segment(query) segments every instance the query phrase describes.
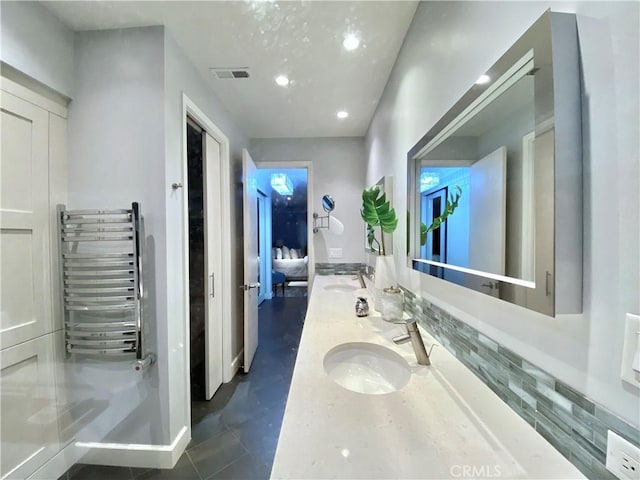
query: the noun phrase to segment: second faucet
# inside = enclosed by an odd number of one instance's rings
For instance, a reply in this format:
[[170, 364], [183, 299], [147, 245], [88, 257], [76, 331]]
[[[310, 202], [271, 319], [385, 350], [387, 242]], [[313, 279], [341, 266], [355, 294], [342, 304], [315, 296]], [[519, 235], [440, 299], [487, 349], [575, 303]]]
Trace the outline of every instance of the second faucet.
[[410, 340], [412, 344], [417, 360], [417, 363], [421, 365], [431, 365], [430, 359], [425, 347], [424, 343], [418, 328], [416, 320], [408, 320], [406, 324], [407, 333], [398, 336], [393, 338], [394, 343], [399, 344], [403, 344]]

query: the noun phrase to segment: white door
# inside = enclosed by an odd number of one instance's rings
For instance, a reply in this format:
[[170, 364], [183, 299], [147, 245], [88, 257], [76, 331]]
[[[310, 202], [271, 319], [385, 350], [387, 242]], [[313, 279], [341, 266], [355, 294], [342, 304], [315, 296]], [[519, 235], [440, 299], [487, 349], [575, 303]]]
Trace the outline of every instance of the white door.
[[1, 282], [0, 293], [2, 300], [0, 315], [0, 341], [2, 349], [36, 337], [52, 330], [51, 309], [49, 227], [48, 112], [15, 96], [3, 91], [1, 95], [1, 146], [0, 167], [2, 174], [0, 180], [0, 220]]
[[213, 395], [222, 383], [223, 370], [222, 365], [223, 354], [222, 349], [222, 292], [219, 282], [222, 263], [222, 229], [220, 191], [221, 165], [220, 144], [208, 134], [204, 133], [205, 140], [204, 171], [204, 198], [205, 238], [205, 373], [205, 395], [207, 400], [211, 399]]
[[[470, 167], [469, 268], [501, 275], [505, 275], [506, 229], [506, 147], [502, 146], [477, 162]], [[481, 287], [483, 291], [499, 298], [498, 283], [474, 276], [470, 276], [473, 288]]]
[[258, 280], [259, 270], [259, 258], [257, 228], [259, 219], [257, 209], [258, 195], [256, 173], [256, 167], [247, 150], [243, 148], [243, 216], [244, 238], [244, 283], [241, 287], [244, 291], [244, 371], [248, 373], [258, 345], [258, 306], [259, 284]]

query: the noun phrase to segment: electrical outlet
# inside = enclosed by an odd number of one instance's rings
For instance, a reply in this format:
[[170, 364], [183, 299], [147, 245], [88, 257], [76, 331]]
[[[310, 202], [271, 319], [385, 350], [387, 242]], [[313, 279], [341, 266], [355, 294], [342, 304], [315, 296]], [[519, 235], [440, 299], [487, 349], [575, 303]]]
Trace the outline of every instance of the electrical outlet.
[[640, 449], [613, 432], [609, 430], [607, 437], [607, 445], [606, 468], [614, 474], [618, 478], [624, 480], [638, 480], [640, 477]]
[[622, 354], [621, 376], [622, 380], [640, 389], [640, 373], [635, 371], [633, 367], [635, 355], [640, 347], [639, 342], [638, 332], [640, 332], [640, 316], [629, 313], [626, 314], [624, 340]]
[[329, 251], [329, 258], [336, 259], [342, 258], [343, 257], [343, 253], [342, 248], [330, 248]]

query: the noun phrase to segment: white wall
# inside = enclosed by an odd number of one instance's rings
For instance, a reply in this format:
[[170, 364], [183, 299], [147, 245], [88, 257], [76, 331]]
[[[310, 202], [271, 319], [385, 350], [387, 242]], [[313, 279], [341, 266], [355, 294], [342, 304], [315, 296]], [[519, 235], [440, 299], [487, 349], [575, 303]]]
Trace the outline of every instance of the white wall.
[[0, 5], [1, 36], [0, 51], [0, 58], [6, 63], [68, 97], [72, 96], [74, 89], [74, 33], [40, 4], [35, 2], [3, 1]]
[[[164, 205], [161, 193], [164, 181], [163, 160], [163, 94], [163, 27], [122, 31], [73, 33], [41, 5], [31, 2], [2, 2], [2, 61], [53, 90], [73, 99], [69, 106], [68, 151], [69, 177], [62, 182], [69, 188], [68, 208], [124, 207], [135, 201], [141, 202], [146, 228], [145, 254], [146, 320], [151, 332], [147, 338], [149, 350], [158, 352], [161, 332], [166, 331], [165, 293], [167, 284], [164, 263], [155, 262], [159, 251], [164, 252]], [[162, 416], [160, 399], [167, 399], [170, 389], [166, 377], [166, 355], [159, 355], [159, 364], [143, 374], [133, 372], [132, 361], [116, 362], [83, 360], [63, 362], [65, 378], [58, 378], [59, 390], [70, 404], [87, 408], [81, 419], [69, 417], [74, 427], [65, 433], [78, 440], [155, 444], [167, 444], [171, 441], [166, 405]], [[75, 453], [66, 460], [75, 461]], [[28, 84], [39, 89], [40, 85]]]
[[[365, 226], [360, 216], [361, 197], [362, 191], [365, 187], [365, 146], [362, 137], [330, 138], [251, 139], [250, 152], [255, 162], [270, 162], [311, 161], [313, 166], [313, 201], [309, 207], [315, 212], [324, 215], [321, 203], [322, 195], [329, 194], [335, 199], [336, 207], [332, 215], [344, 224], [344, 232], [341, 236], [323, 228], [314, 235], [315, 262], [329, 262], [336, 263], [365, 261]], [[329, 248], [343, 248], [343, 259], [328, 259]]]
[[[619, 377], [625, 312], [640, 311], [640, 287], [638, 235], [639, 175], [638, 149], [639, 141], [638, 39], [639, 3], [565, 2], [554, 4], [543, 2], [433, 2], [420, 5], [366, 137], [368, 152], [367, 181], [371, 183], [384, 174], [393, 174], [396, 179], [406, 178], [406, 153], [471, 85], [548, 7], [561, 11], [576, 11], [584, 76], [583, 99], [584, 199], [585, 216], [584, 259], [584, 315], [550, 318], [407, 269], [405, 263], [405, 219], [401, 216], [394, 246], [400, 283], [447, 309], [481, 331], [572, 386], [634, 424], [639, 425], [638, 390], [622, 383]], [[406, 184], [395, 181], [395, 205], [406, 205]]]
[[[129, 411], [140, 405], [130, 422], [131, 429], [118, 428], [106, 438], [111, 442], [169, 444], [189, 417], [184, 370], [184, 334], [183, 296], [184, 265], [178, 252], [182, 252], [182, 198], [168, 186], [182, 177], [182, 92], [186, 93], [230, 139], [232, 161], [231, 210], [232, 225], [222, 227], [232, 229], [232, 285], [242, 284], [241, 149], [248, 144], [248, 139], [164, 27], [74, 33], [41, 5], [31, 2], [1, 2], [2, 39], [1, 60], [72, 99], [69, 109], [69, 208], [125, 206], [136, 200], [141, 203], [147, 233], [145, 286], [148, 296], [146, 311], [152, 341], [148, 348], [157, 353], [157, 364], [139, 385], [134, 377], [129, 364], [99, 372], [92, 365], [90, 378], [85, 378], [70, 367], [70, 383], [97, 399], [113, 397], [110, 387], [120, 388], [131, 395]], [[95, 425], [80, 435], [82, 440], [100, 441], [125, 413], [120, 402], [113, 401]], [[234, 288], [232, 310], [234, 357], [242, 348], [242, 294]]]
[[[184, 125], [182, 106], [183, 91], [229, 139], [232, 171], [231, 188], [231, 225], [220, 225], [224, 229], [231, 229], [233, 242], [231, 246], [232, 274], [230, 289], [232, 297], [232, 354], [234, 358], [243, 348], [243, 292], [237, 287], [243, 283], [242, 197], [241, 175], [242, 171], [242, 149], [248, 145], [248, 139], [225, 108], [173, 38], [169, 32], [165, 31], [164, 73], [165, 83], [164, 115], [165, 123], [164, 167], [166, 172], [163, 194], [166, 205], [166, 236], [167, 248], [165, 261], [170, 282], [167, 292], [167, 306], [170, 361], [169, 380], [171, 385], [187, 388], [187, 378], [184, 374], [183, 329], [189, 320], [183, 316], [184, 304], [188, 301], [184, 297], [185, 266], [181, 256], [184, 246], [182, 240], [184, 190], [171, 190], [169, 184], [182, 181], [182, 137]], [[190, 405], [184, 404], [184, 392], [174, 388], [172, 403], [172, 409], [185, 415], [172, 414], [172, 432], [181, 427], [180, 421], [190, 421]]]
[[[82, 139], [83, 152], [70, 154], [75, 160], [72, 178], [87, 179], [90, 187], [86, 193], [101, 192], [102, 201], [123, 191], [140, 199], [153, 255], [155, 276], [147, 285], [147, 291], [157, 300], [149, 316], [154, 322], [158, 338], [159, 404], [160, 411], [149, 409], [163, 429], [169, 444], [190, 420], [190, 406], [187, 401], [188, 378], [185, 351], [185, 326], [189, 323], [184, 314], [184, 295], [185, 267], [183, 259], [183, 190], [174, 190], [169, 186], [174, 182], [182, 182], [182, 139], [184, 124], [182, 105], [183, 91], [230, 139], [233, 174], [231, 208], [232, 225], [221, 228], [232, 228], [232, 285], [240, 285], [242, 281], [242, 235], [241, 196], [237, 195], [241, 172], [241, 149], [248, 143], [246, 138], [172, 37], [162, 26], [101, 32], [78, 33], [78, 55], [76, 61], [82, 69], [90, 62], [89, 75], [79, 76], [76, 103], [85, 113], [78, 122], [73, 124], [74, 138]], [[232, 356], [242, 350], [242, 296], [240, 290], [234, 288], [232, 307]], [[115, 176], [110, 170], [121, 163]], [[91, 150], [99, 150], [99, 155], [91, 157]], [[79, 158], [92, 158], [82, 164]]]
[[143, 279], [147, 297], [145, 301], [145, 325], [149, 328], [148, 349], [157, 353], [158, 363], [143, 376], [133, 370], [131, 361], [113, 362], [79, 362], [67, 366], [78, 395], [82, 394], [106, 400], [110, 407], [80, 439], [86, 441], [98, 441], [141, 402], [146, 406], [137, 410], [135, 426], [129, 420], [130, 428], [119, 428], [109, 436], [109, 441], [119, 443], [168, 444], [173, 438], [169, 432], [166, 407], [164, 416], [160, 416], [161, 403], [168, 400], [171, 390], [167, 378], [168, 360], [166, 352], [168, 321], [166, 303], [167, 294], [164, 183], [164, 69], [163, 26], [146, 28], [85, 32], [77, 33], [75, 43], [75, 94], [69, 106], [68, 141], [68, 209], [127, 208], [134, 201], [140, 202], [145, 228], [145, 239], [143, 245]]

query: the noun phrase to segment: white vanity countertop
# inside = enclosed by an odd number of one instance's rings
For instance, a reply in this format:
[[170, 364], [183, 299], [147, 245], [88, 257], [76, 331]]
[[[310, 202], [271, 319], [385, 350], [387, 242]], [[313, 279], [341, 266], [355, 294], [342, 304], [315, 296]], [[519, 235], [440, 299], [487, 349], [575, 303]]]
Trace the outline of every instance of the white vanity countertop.
[[[436, 346], [431, 353], [432, 366], [418, 366], [410, 343], [395, 345], [391, 339], [405, 331], [404, 326], [385, 322], [372, 308], [369, 317], [356, 318], [354, 308], [356, 296], [367, 296], [371, 308], [373, 303], [364, 289], [342, 292], [325, 289], [328, 284], [358, 285], [350, 276], [316, 276], [309, 304], [271, 475], [275, 479], [323, 479], [328, 478], [371, 479], [516, 478], [559, 479], [585, 478], [578, 470], [443, 347]], [[411, 366], [412, 374], [408, 384], [399, 391], [383, 395], [367, 395], [349, 391], [334, 383], [323, 369], [324, 354], [335, 346], [347, 342], [368, 342], [385, 346], [403, 356]], [[423, 331], [423, 337], [428, 350], [434, 340]]]

